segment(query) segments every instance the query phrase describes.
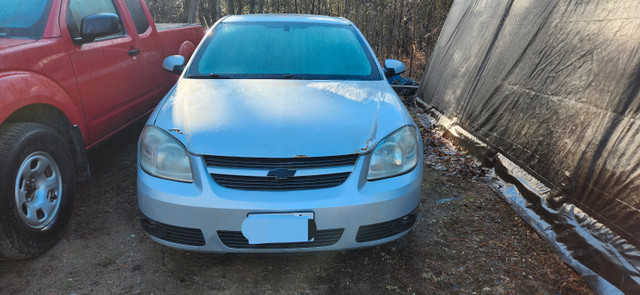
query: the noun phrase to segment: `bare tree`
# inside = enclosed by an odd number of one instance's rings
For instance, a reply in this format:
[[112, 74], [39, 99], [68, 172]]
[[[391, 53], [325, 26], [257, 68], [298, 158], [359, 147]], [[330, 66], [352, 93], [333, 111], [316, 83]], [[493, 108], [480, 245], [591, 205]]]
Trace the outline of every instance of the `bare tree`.
[[195, 23], [196, 19], [196, 12], [198, 5], [199, 0], [185, 0], [183, 15], [183, 22], [188, 23]]
[[188, 17], [193, 12], [198, 22], [207, 27], [211, 26], [223, 16], [232, 14], [255, 13], [290, 13], [317, 14], [346, 17], [355, 23], [370, 43], [377, 55], [381, 58], [394, 58], [403, 61], [407, 66], [409, 76], [417, 80], [421, 77], [453, 0], [146, 0], [156, 22], [177, 22], [194, 21]]

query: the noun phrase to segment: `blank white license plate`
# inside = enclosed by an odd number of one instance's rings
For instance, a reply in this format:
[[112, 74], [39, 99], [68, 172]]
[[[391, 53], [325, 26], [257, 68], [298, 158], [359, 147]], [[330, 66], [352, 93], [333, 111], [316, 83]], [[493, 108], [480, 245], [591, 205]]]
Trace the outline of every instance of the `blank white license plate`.
[[314, 213], [310, 212], [298, 212], [294, 213], [279, 213], [273, 214], [269, 213], [249, 214], [242, 224], [242, 233], [248, 240], [250, 244], [287, 243], [306, 242], [313, 241], [313, 236], [315, 233]]

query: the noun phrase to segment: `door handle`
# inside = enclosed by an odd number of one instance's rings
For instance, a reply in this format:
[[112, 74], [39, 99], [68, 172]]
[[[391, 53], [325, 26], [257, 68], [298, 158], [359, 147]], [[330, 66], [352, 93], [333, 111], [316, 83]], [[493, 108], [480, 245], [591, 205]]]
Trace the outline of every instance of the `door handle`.
[[129, 50], [128, 53], [129, 56], [135, 56], [139, 54], [140, 53], [140, 49], [131, 49], [133, 50]]

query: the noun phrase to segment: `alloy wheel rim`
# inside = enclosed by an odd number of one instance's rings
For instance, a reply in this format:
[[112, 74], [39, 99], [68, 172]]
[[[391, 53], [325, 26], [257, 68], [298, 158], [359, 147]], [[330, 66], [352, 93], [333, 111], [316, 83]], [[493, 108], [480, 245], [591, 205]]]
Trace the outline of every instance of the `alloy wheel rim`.
[[59, 167], [52, 156], [44, 152], [35, 152], [25, 158], [20, 167], [16, 176], [15, 185], [15, 196], [16, 206], [19, 216], [26, 225], [34, 229], [42, 229], [53, 223], [57, 216], [60, 208], [62, 189], [62, 179]]

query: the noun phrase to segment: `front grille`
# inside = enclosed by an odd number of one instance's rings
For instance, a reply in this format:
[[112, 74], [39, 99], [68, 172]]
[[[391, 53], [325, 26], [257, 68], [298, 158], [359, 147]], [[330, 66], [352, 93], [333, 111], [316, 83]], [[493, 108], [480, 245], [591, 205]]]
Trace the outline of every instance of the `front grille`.
[[315, 234], [314, 241], [310, 242], [292, 243], [255, 244], [253, 245], [249, 244], [247, 240], [240, 231], [217, 231], [219, 237], [225, 246], [232, 248], [261, 249], [271, 249], [294, 248], [308, 248], [330, 246], [335, 244], [342, 236], [344, 229], [330, 229], [328, 230], [318, 230]]
[[163, 240], [174, 243], [195, 246], [205, 246], [205, 241], [201, 229], [181, 227], [165, 224], [151, 220], [145, 217], [141, 218], [141, 224], [144, 230], [149, 234]]
[[353, 166], [358, 158], [357, 154], [349, 155], [318, 157], [272, 158], [252, 158], [238, 157], [204, 156], [204, 159], [208, 167], [264, 170], [264, 176], [256, 176], [224, 174], [219, 170], [211, 174], [214, 181], [219, 185], [223, 187], [240, 190], [269, 191], [306, 190], [328, 188], [338, 186], [345, 182], [351, 172], [345, 172], [325, 174], [321, 174], [301, 176], [296, 177], [292, 176], [281, 178], [267, 175], [275, 170], [322, 169], [336, 167]]
[[415, 210], [407, 216], [386, 222], [362, 226], [359, 229], [356, 238], [356, 242], [360, 243], [378, 240], [390, 237], [405, 231], [412, 227], [416, 220]]
[[309, 176], [293, 177], [285, 179], [277, 179], [273, 177], [261, 177], [215, 174], [211, 174], [215, 182], [221, 186], [234, 189], [245, 190], [283, 191], [286, 190], [303, 190], [327, 188], [337, 186], [345, 182], [351, 172], [341, 173]]
[[204, 158], [207, 166], [241, 168], [264, 169], [268, 170], [280, 168], [293, 169], [298, 169], [321, 168], [343, 166], [353, 165], [357, 159], [358, 155], [356, 153], [351, 155], [332, 156], [322, 157], [311, 157], [289, 158], [256, 158], [234, 157], [210, 156], [205, 156]]

